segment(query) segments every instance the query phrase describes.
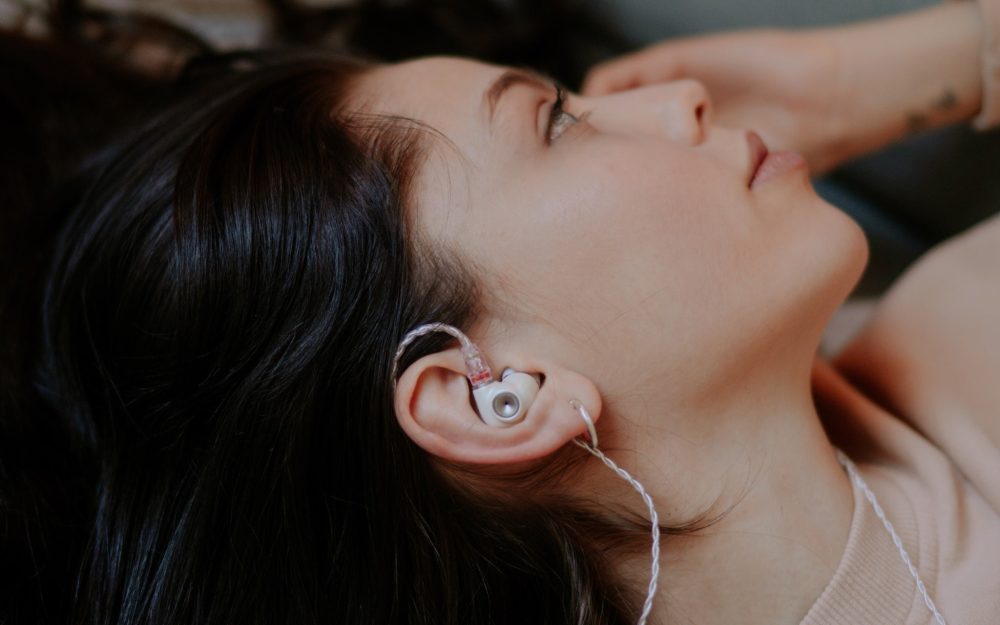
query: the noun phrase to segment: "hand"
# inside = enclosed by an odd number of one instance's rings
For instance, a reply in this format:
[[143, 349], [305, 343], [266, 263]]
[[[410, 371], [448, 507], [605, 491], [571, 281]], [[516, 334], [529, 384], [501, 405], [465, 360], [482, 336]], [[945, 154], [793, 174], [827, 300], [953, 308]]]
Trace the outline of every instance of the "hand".
[[586, 76], [581, 92], [587, 97], [683, 78], [693, 78], [703, 83], [712, 97], [716, 121], [725, 127], [752, 129], [759, 133], [771, 150], [790, 149], [804, 154], [814, 174], [826, 171], [842, 159], [837, 145], [846, 125], [839, 51], [825, 35], [825, 30], [810, 31], [754, 30], [670, 40], [596, 66]]
[[681, 78], [701, 80], [713, 98], [716, 120], [725, 126], [757, 130], [771, 149], [790, 149], [804, 154], [814, 175], [827, 171], [845, 160], [880, 148], [907, 135], [970, 119], [982, 105], [980, 57], [984, 28], [978, 2], [944, 2], [907, 13], [843, 26], [796, 31], [774, 30], [741, 31], [668, 41], [595, 67], [584, 80], [583, 95], [596, 95]]

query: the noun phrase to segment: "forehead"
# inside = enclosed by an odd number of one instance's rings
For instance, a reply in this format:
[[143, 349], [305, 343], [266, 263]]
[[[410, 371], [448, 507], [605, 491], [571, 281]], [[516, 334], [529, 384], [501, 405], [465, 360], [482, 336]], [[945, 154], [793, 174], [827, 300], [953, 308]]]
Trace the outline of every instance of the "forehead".
[[505, 68], [459, 58], [435, 57], [376, 67], [367, 72], [354, 84], [353, 95], [355, 106], [366, 114], [397, 116], [416, 121], [428, 128], [426, 158], [421, 159], [416, 172], [411, 200], [424, 228], [436, 238], [455, 226], [455, 218], [463, 222], [472, 206], [478, 204], [485, 189], [491, 188], [495, 180], [504, 176], [503, 163], [490, 122], [486, 93]]
[[360, 100], [359, 105], [365, 112], [409, 118], [431, 127], [458, 147], [468, 157], [475, 157], [482, 145], [483, 134], [489, 130], [487, 108], [484, 104], [484, 93], [501, 72], [502, 68], [464, 59], [445, 57], [434, 57], [378, 67], [365, 74], [356, 84], [356, 95]]

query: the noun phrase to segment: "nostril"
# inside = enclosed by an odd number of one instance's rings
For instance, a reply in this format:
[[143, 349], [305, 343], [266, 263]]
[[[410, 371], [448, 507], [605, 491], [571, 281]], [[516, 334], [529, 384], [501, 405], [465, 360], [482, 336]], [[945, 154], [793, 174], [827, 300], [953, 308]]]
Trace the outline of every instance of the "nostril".
[[694, 139], [694, 144], [701, 144], [705, 139], [705, 134], [707, 129], [706, 118], [708, 113], [706, 104], [702, 102], [697, 104], [694, 110], [694, 131], [696, 135]]

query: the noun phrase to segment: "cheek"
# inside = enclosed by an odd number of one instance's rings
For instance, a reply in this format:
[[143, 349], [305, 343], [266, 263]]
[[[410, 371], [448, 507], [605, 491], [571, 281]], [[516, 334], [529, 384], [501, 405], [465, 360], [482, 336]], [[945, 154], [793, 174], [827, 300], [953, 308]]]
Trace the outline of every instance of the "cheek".
[[722, 290], [705, 290], [705, 284], [720, 284], [743, 260], [745, 245], [739, 241], [751, 237], [746, 199], [718, 181], [726, 174], [712, 163], [662, 153], [647, 154], [605, 152], [588, 159], [579, 158], [561, 168], [524, 174], [517, 187], [497, 196], [500, 207], [489, 211], [482, 232], [488, 266], [501, 267], [506, 279], [549, 300], [572, 301], [603, 299], [616, 311], [639, 306], [657, 293], [668, 294], [670, 300], [713, 297]]
[[754, 233], [751, 210], [746, 197], [731, 185], [731, 174], [710, 160], [666, 154], [661, 150], [642, 157], [608, 158], [603, 166], [583, 172], [573, 193], [577, 236], [588, 243], [588, 248], [620, 263], [617, 277], [628, 276], [633, 280], [657, 282], [662, 279], [676, 283], [680, 274], [697, 281], [718, 270], [733, 266]]

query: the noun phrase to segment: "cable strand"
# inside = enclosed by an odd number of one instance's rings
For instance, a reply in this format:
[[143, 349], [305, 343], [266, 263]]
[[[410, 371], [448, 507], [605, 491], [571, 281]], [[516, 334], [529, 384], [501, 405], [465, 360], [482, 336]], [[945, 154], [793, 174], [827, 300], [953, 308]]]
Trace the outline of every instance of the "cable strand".
[[940, 625], [947, 625], [930, 596], [899, 536], [891, 522], [887, 518], [884, 511], [879, 504], [873, 492], [861, 476], [853, 462], [838, 448], [836, 452], [839, 461], [844, 466], [852, 480], [862, 491], [890, 536], [911, 576], [915, 580], [917, 588], [922, 597], [925, 605], [932, 614], [936, 622]]
[[658, 515], [651, 497], [640, 482], [624, 469], [619, 466], [599, 449], [578, 438], [573, 442], [599, 459], [620, 477], [627, 482], [639, 493], [647, 507], [650, 515], [652, 544], [650, 550], [652, 560], [650, 578], [642, 611], [636, 625], [645, 625], [651, 612], [654, 598], [657, 588], [660, 566], [660, 532]]

